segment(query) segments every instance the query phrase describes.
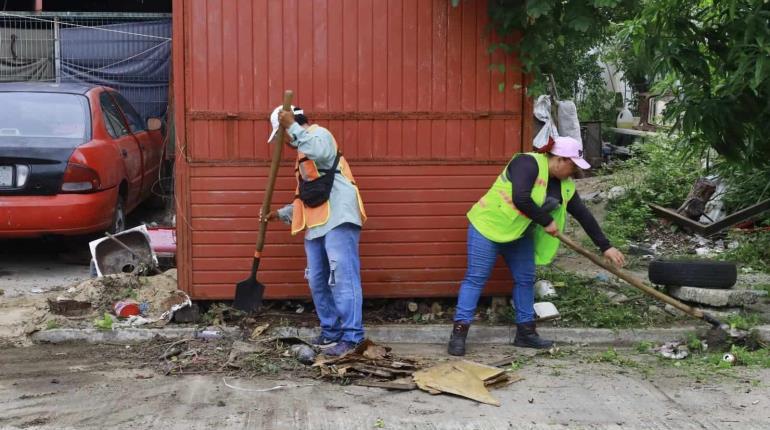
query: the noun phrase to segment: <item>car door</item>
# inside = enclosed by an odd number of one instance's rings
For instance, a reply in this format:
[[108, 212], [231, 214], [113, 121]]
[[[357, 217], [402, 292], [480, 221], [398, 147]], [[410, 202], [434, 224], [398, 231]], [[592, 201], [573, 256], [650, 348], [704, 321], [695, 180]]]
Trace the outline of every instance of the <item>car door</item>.
[[108, 134], [112, 137], [121, 155], [125, 168], [128, 184], [128, 191], [125, 204], [127, 210], [134, 208], [140, 201], [143, 184], [143, 160], [141, 148], [135, 137], [131, 134], [129, 126], [127, 125], [121, 112], [111, 96], [106, 92], [100, 93], [100, 102], [101, 108]]
[[150, 196], [153, 185], [159, 180], [159, 176], [162, 158], [162, 140], [157, 132], [154, 136], [148, 131], [146, 123], [141, 116], [127, 100], [120, 93], [114, 92], [110, 92], [116, 103], [123, 113], [131, 132], [138, 142], [142, 152], [143, 162], [143, 188], [141, 198], [144, 199]]

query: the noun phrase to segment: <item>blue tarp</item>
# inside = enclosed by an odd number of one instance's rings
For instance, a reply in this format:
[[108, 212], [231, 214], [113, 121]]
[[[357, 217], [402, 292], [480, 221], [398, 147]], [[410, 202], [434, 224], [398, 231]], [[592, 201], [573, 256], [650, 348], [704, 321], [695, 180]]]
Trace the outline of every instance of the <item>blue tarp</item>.
[[160, 117], [165, 114], [168, 102], [168, 89], [171, 66], [171, 20], [164, 20], [117, 24], [94, 27], [68, 27], [63, 24], [60, 34], [61, 82], [81, 82], [112, 87], [124, 95], [144, 118]]

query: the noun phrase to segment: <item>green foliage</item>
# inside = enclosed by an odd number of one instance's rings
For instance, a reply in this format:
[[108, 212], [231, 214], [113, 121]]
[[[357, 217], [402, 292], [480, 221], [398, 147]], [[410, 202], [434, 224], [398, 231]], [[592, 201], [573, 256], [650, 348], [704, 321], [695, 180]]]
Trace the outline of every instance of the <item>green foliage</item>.
[[673, 94], [675, 98], [667, 107], [665, 114], [685, 136], [690, 150], [697, 152], [711, 146], [731, 161], [758, 167], [769, 166], [770, 154], [770, 107], [767, 102], [770, 98], [770, 26], [768, 22], [770, 3], [764, 0], [701, 0], [647, 0], [636, 17], [624, 24], [620, 37], [630, 40], [633, 51], [650, 67], [650, 74], [659, 78], [655, 88], [657, 92]]
[[757, 314], [753, 313], [751, 314], [743, 313], [741, 314], [731, 315], [725, 320], [730, 326], [731, 328], [741, 330], [749, 330], [763, 322], [761, 317]]
[[[637, 327], [643, 327], [666, 322], [670, 317], [649, 312], [649, 306], [655, 302], [635, 289], [628, 287], [615, 287], [598, 280], [552, 269], [544, 268], [538, 268], [538, 279], [548, 279], [556, 285], [564, 285], [556, 288], [559, 296], [549, 299], [559, 310], [562, 318], [554, 323], [564, 326], [594, 327], [615, 329]], [[607, 296], [596, 288], [608, 288], [617, 289], [630, 299], [623, 303], [613, 303]]]
[[[574, 88], [580, 80], [581, 71], [590, 71], [587, 76], [595, 75], [598, 68], [594, 54], [588, 55], [592, 50], [607, 40], [611, 24], [629, 17], [638, 7], [638, 2], [630, 0], [530, 0], [525, 2], [518, 0], [490, 0], [488, 8], [492, 26], [503, 41], [491, 45], [492, 50], [501, 49], [508, 53], [517, 51], [523, 72], [532, 74], [533, 79], [530, 88], [535, 93], [545, 93], [545, 74], [553, 73], [558, 81], [557, 87], [562, 90], [566, 88], [570, 94], [575, 94]], [[590, 63], [590, 70], [577, 66], [582, 62]], [[452, 4], [460, 4], [456, 0]]]
[[590, 361], [597, 362], [609, 363], [617, 366], [624, 367], [639, 367], [639, 363], [631, 359], [621, 356], [614, 348], [610, 347], [605, 351], [593, 357], [592, 357]]
[[703, 343], [699, 337], [694, 333], [688, 333], [686, 342], [688, 349], [692, 352], [700, 352], [704, 351], [705, 347]]
[[703, 173], [697, 160], [677, 150], [677, 142], [672, 139], [660, 137], [635, 146], [634, 156], [622, 165], [622, 169], [615, 175], [612, 185], [624, 187], [625, 191], [623, 195], [610, 201], [607, 206], [607, 215], [604, 228], [609, 237], [613, 242], [621, 245], [629, 240], [640, 240], [644, 235], [649, 222], [654, 218], [648, 205], [652, 203], [667, 207], [678, 207], [683, 202], [697, 178]]
[[750, 233], [733, 233], [732, 237], [738, 240], [738, 247], [720, 254], [720, 258], [725, 260], [737, 262], [741, 267], [749, 267], [753, 269], [770, 273], [770, 231], [761, 231]]
[[109, 313], [105, 312], [102, 318], [98, 318], [93, 321], [95, 327], [100, 330], [111, 330], [113, 323], [113, 318]]
[[[729, 163], [716, 160], [714, 168], [716, 174], [725, 181], [727, 189], [722, 198], [725, 205], [725, 209], [729, 214], [761, 201], [770, 197], [770, 169], [758, 169], [748, 165], [737, 163]], [[763, 225], [770, 225], [770, 215], [765, 214]]]
[[60, 327], [60, 324], [55, 320], [48, 320], [46, 324], [46, 330], [51, 330], [56, 329]]
[[636, 346], [636, 351], [640, 353], [646, 353], [650, 352], [654, 345], [652, 342], [648, 341], [640, 341]]

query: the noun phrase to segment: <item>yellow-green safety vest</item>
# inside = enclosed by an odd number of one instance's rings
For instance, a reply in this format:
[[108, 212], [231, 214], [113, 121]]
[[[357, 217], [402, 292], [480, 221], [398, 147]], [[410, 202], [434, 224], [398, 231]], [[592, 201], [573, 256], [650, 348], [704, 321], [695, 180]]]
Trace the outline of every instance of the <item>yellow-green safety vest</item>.
[[[489, 190], [471, 209], [467, 214], [469, 221], [483, 236], [491, 241], [499, 243], [506, 243], [514, 241], [522, 237], [532, 221], [513, 204], [512, 185], [507, 176], [507, 165]], [[537, 225], [534, 231], [535, 253], [535, 264], [540, 265], [548, 264], [554, 259], [560, 244], [560, 240], [545, 232], [543, 226]], [[538, 175], [532, 189], [531, 195], [532, 199], [538, 206], [542, 206], [546, 198], [549, 176], [547, 155], [538, 153], [526, 153], [537, 160], [538, 168]], [[566, 221], [566, 210], [567, 204], [575, 194], [575, 182], [569, 179], [561, 180], [561, 188], [562, 204], [550, 213], [558, 227], [559, 231], [563, 231]], [[523, 154], [515, 154], [513, 159]]]

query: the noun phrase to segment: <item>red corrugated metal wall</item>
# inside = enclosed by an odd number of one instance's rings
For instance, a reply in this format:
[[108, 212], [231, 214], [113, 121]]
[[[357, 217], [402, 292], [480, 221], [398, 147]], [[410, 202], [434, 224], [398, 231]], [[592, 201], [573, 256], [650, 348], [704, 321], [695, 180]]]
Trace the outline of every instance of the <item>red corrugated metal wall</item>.
[[[180, 285], [198, 299], [232, 298], [235, 283], [247, 276], [258, 226], [257, 217], [267, 174], [269, 112], [280, 103], [283, 89], [295, 90], [295, 104], [304, 108], [311, 120], [332, 130], [356, 174], [370, 219], [362, 232], [361, 252], [364, 289], [367, 296], [453, 295], [465, 269], [466, 210], [488, 187], [512, 153], [522, 150], [522, 117], [530, 107], [521, 90], [522, 75], [514, 71], [511, 56], [488, 55], [486, 1], [474, 0], [452, 9], [448, 0], [176, 0], [174, 29], [178, 143], [177, 189]], [[259, 276], [272, 298], [308, 296], [303, 274], [305, 265], [301, 237], [291, 237], [286, 226], [272, 223]], [[287, 151], [274, 196], [274, 206], [289, 202], [293, 194], [292, 151]], [[510, 278], [500, 266], [490, 284], [490, 291], [510, 290]], [[489, 68], [490, 62], [509, 64], [506, 74]], [[504, 80], [508, 89], [500, 93], [497, 85]]]

